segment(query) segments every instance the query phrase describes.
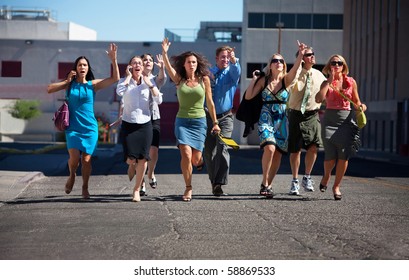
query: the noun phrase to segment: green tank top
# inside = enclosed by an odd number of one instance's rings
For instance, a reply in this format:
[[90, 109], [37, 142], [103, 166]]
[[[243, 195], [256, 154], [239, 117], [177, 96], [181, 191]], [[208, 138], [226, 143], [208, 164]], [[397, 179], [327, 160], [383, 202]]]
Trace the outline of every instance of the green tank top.
[[176, 117], [183, 118], [200, 118], [205, 117], [204, 103], [205, 97], [205, 91], [203, 83], [199, 83], [196, 87], [192, 88], [188, 86], [184, 82], [177, 90], [177, 95], [179, 103], [179, 110]]

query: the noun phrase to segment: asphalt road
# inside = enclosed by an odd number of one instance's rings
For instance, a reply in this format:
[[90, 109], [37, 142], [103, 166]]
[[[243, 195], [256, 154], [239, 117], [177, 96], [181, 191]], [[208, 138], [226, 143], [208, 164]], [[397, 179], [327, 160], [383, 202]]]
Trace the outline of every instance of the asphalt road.
[[[66, 195], [63, 190], [66, 177], [66, 154], [64, 150], [56, 150], [38, 155], [32, 153], [4, 156], [0, 161], [0, 169], [5, 171], [5, 166], [27, 171], [40, 170], [45, 175], [25, 186], [12, 198], [3, 201], [0, 205], [0, 259], [17, 260], [86, 260], [100, 259], [119, 260], [201, 260], [334, 260], [409, 260], [409, 194], [408, 165], [371, 159], [359, 158], [352, 159], [342, 187], [343, 197], [342, 201], [334, 201], [331, 191], [307, 193], [302, 191], [299, 196], [287, 195], [291, 178], [289, 170], [288, 157], [283, 158], [282, 167], [274, 182], [275, 199], [266, 199], [258, 195], [261, 178], [260, 151], [254, 147], [232, 152], [232, 168], [228, 186], [223, 189], [230, 195], [218, 198], [212, 196], [206, 173], [194, 171], [193, 179], [194, 195], [190, 204], [180, 200], [185, 186], [180, 172], [178, 151], [172, 147], [161, 149], [157, 171], [158, 189], [148, 189], [148, 195], [139, 203], [131, 202], [132, 183], [127, 179], [125, 166], [119, 148], [112, 147], [99, 150], [94, 160], [94, 170], [90, 182], [91, 199], [87, 202], [81, 199], [81, 181], [79, 176], [71, 195]], [[322, 168], [322, 153], [320, 153], [313, 176], [318, 187]]]

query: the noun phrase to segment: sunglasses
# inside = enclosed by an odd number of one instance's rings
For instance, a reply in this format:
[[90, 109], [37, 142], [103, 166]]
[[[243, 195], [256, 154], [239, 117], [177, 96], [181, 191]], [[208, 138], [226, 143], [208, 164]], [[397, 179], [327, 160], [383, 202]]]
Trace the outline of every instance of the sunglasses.
[[336, 65], [340, 66], [343, 66], [343, 62], [341, 61], [331, 61], [330, 64], [332, 66], [338, 66]]
[[310, 53], [304, 54], [305, 57], [310, 57], [315, 55], [315, 53], [314, 52]]
[[282, 59], [277, 59], [275, 58], [271, 60], [271, 63], [278, 63], [278, 62], [282, 64], [284, 64], [284, 60]]

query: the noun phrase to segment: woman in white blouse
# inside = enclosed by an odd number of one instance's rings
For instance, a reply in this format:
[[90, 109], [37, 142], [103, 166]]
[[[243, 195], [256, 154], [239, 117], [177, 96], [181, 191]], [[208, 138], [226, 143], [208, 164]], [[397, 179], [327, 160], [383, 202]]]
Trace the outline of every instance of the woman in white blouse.
[[140, 189], [147, 166], [147, 161], [150, 161], [149, 152], [152, 139], [152, 126], [151, 122], [152, 110], [152, 104], [151, 100], [155, 100], [157, 103], [161, 103], [161, 95], [154, 81], [148, 77], [143, 75], [144, 68], [142, 58], [138, 56], [134, 56], [130, 61], [126, 71], [126, 77], [121, 79], [118, 83], [116, 93], [123, 98], [123, 105], [122, 124], [123, 142], [124, 158], [129, 166], [128, 171], [128, 175], [131, 179], [136, 172], [136, 178], [132, 201], [136, 202], [140, 201]]

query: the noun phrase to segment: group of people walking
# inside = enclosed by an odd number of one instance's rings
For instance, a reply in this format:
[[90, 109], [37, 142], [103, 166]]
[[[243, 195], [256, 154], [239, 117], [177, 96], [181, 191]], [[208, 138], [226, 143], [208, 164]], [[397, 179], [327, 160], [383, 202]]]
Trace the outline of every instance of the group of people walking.
[[[319, 186], [320, 192], [326, 192], [333, 169], [336, 168], [335, 177], [332, 189], [335, 200], [341, 200], [340, 185], [347, 168], [349, 158], [357, 151], [359, 136], [354, 111], [360, 108], [366, 112], [366, 105], [361, 103], [358, 93], [355, 80], [348, 76], [348, 66], [344, 58], [337, 54], [331, 56], [321, 72], [313, 68], [315, 61], [315, 54], [312, 48], [298, 41], [298, 49], [293, 67], [287, 72], [285, 59], [279, 54], [273, 54], [267, 65], [261, 79], [259, 70], [254, 71], [252, 80], [246, 91], [245, 99], [250, 100], [261, 94], [262, 103], [261, 112], [258, 121], [258, 130], [260, 141], [260, 146], [263, 150], [262, 163], [263, 177], [259, 193], [270, 198], [274, 195], [272, 185], [273, 180], [279, 168], [283, 154], [289, 153], [292, 178], [289, 194], [298, 196], [300, 188], [298, 176], [301, 163], [301, 150], [305, 148], [305, 173], [300, 184], [306, 192], [314, 192], [314, 183], [310, 176], [316, 160], [319, 147], [324, 147], [324, 173]], [[326, 108], [323, 119], [322, 130], [319, 115], [319, 109], [325, 100]], [[348, 99], [354, 102], [353, 109]]]
[[[158, 157], [160, 133], [160, 115], [158, 105], [162, 103], [161, 87], [165, 84], [168, 75], [175, 85], [179, 104], [174, 131], [181, 158], [180, 165], [185, 185], [182, 200], [188, 202], [192, 200], [193, 190], [192, 182], [193, 168], [200, 170], [206, 165], [213, 196], [224, 196], [223, 186], [228, 184], [230, 157], [227, 147], [218, 136], [232, 137], [234, 117], [232, 110], [234, 97], [241, 75], [241, 68], [234, 49], [226, 45], [216, 49], [216, 63], [212, 68], [206, 57], [191, 50], [172, 57], [167, 56], [172, 43], [166, 37], [162, 42], [162, 54], [156, 56], [156, 63], [151, 53], [132, 57], [121, 80], [117, 62], [117, 45], [111, 44], [107, 52], [113, 67], [112, 76], [102, 80], [95, 80], [88, 58], [79, 57], [65, 80], [48, 85], [48, 94], [65, 89], [70, 113], [70, 125], [66, 131], [67, 147], [69, 155], [69, 175], [64, 190], [68, 195], [73, 189], [77, 169], [81, 163], [82, 182], [82, 198], [89, 199], [88, 183], [91, 172], [91, 157], [96, 148], [98, 132], [93, 106], [95, 92], [117, 82], [116, 92], [121, 98], [120, 120], [124, 159], [128, 166], [128, 176], [131, 181], [135, 178], [132, 201], [139, 202], [146, 191], [144, 176], [148, 172], [148, 184], [155, 189], [158, 184], [154, 172]], [[346, 134], [353, 131], [354, 119], [349, 102], [337, 92], [341, 92], [366, 111], [366, 106], [360, 102], [355, 80], [348, 76], [348, 67], [344, 58], [339, 55], [332, 55], [323, 70], [327, 78], [319, 71], [311, 67], [315, 64], [315, 55], [312, 48], [300, 42], [293, 67], [287, 73], [287, 65], [282, 55], [278, 53], [272, 55], [265, 69], [255, 71], [243, 99], [261, 98], [262, 104], [258, 121], [258, 133], [263, 151], [260, 195], [270, 198], [274, 197], [273, 180], [280, 166], [282, 155], [290, 152], [292, 179], [289, 194], [298, 195], [300, 188], [298, 178], [302, 148], [306, 150], [305, 173], [300, 184], [307, 191], [315, 191], [311, 175], [319, 147], [324, 146], [325, 153], [324, 172], [319, 189], [324, 192], [327, 188], [333, 169], [336, 165], [335, 181], [332, 189], [336, 201], [341, 199], [340, 185], [347, 168], [349, 158], [356, 150]], [[324, 113], [322, 135], [318, 110], [325, 99], [327, 109]], [[159, 69], [158, 75], [152, 74], [155, 64]]]

